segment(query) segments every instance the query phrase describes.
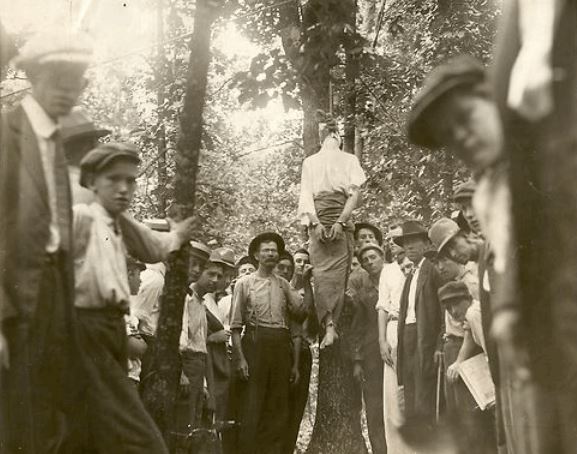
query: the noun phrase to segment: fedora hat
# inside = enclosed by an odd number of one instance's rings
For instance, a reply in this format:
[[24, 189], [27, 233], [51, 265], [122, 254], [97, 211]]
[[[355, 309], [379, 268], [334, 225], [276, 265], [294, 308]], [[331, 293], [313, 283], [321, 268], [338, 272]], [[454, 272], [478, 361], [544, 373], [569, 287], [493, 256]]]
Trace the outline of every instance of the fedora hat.
[[258, 235], [254, 238], [250, 242], [248, 250], [248, 255], [253, 258], [256, 251], [257, 251], [261, 243], [266, 242], [275, 242], [277, 245], [279, 256], [285, 249], [285, 245], [284, 241], [281, 236], [276, 233], [272, 232], [265, 232]]
[[437, 253], [441, 253], [443, 249], [448, 243], [452, 239], [458, 234], [461, 230], [456, 222], [448, 218], [441, 218], [432, 225], [429, 231], [428, 235]]
[[393, 242], [402, 248], [406, 238], [411, 237], [421, 237], [428, 241], [429, 237], [425, 228], [419, 221], [413, 220], [407, 220], [401, 226], [402, 235], [393, 237]]
[[75, 107], [70, 113], [60, 119], [60, 134], [62, 139], [65, 144], [70, 141], [87, 138], [93, 138], [97, 139], [108, 135], [112, 132], [107, 129], [97, 127], [87, 114], [82, 109]]

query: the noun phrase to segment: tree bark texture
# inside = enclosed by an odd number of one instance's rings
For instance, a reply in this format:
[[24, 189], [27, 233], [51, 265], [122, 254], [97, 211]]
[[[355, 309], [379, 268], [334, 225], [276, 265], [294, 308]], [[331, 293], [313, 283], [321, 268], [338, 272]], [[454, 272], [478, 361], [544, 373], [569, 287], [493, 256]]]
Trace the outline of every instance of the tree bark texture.
[[157, 119], [156, 134], [157, 156], [157, 185], [158, 215], [163, 218], [166, 214], [167, 188], [168, 180], [166, 154], [167, 150], [166, 141], [166, 132], [164, 124], [165, 120], [165, 91], [164, 87], [167, 74], [166, 67], [166, 60], [164, 52], [164, 41], [165, 37], [164, 28], [163, 0], [157, 0], [157, 70], [155, 74], [157, 89]]
[[361, 420], [362, 400], [360, 387], [352, 375], [353, 367], [351, 356], [351, 341], [352, 335], [351, 328], [353, 316], [353, 303], [347, 296], [339, 320], [339, 340], [335, 345], [320, 351], [319, 358], [318, 389], [317, 409], [312, 437], [306, 452], [308, 454], [365, 454], [367, 450], [361, 430]]

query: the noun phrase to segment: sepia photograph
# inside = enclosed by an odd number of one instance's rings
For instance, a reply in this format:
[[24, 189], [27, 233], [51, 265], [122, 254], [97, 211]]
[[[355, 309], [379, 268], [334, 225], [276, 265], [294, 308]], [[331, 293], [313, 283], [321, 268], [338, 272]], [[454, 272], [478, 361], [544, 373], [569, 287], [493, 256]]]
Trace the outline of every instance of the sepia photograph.
[[0, 454], [577, 454], [577, 0], [0, 0]]

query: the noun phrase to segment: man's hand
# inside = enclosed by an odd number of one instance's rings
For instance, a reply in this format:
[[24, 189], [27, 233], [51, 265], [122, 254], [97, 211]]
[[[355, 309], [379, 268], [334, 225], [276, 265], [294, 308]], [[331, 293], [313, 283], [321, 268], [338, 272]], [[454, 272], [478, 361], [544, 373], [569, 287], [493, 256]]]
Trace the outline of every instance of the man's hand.
[[341, 237], [343, 233], [343, 227], [340, 223], [337, 223], [333, 224], [328, 235], [328, 240], [331, 241], [335, 241]]
[[394, 365], [392, 353], [392, 348], [389, 343], [385, 340], [386, 341], [380, 342], [380, 344], [381, 356], [383, 360], [388, 366], [393, 367], [394, 367]]
[[6, 340], [2, 333], [0, 331], [0, 368], [4, 367], [5, 368], [9, 368], [9, 354], [8, 345]]
[[170, 218], [167, 218], [171, 231], [174, 231], [183, 243], [189, 241], [198, 230], [200, 223], [196, 216], [191, 216], [181, 221], [176, 221]]
[[327, 233], [325, 227], [320, 223], [318, 223], [314, 228], [314, 235], [316, 236], [317, 240], [323, 243], [326, 241], [327, 237]]
[[239, 379], [243, 381], [247, 381], [249, 377], [249, 371], [248, 364], [245, 358], [241, 357], [240, 359], [239, 357], [238, 363], [236, 369]]
[[300, 379], [300, 375], [297, 364], [292, 366], [290, 377], [290, 384], [294, 386], [295, 386], [299, 383]]
[[229, 340], [231, 335], [231, 331], [223, 329], [214, 333], [213, 333], [207, 337], [207, 342], [212, 343], [225, 343]]
[[365, 381], [363, 368], [361, 363], [359, 362], [355, 362], [353, 368], [353, 376], [357, 382], [361, 384]]
[[447, 379], [449, 383], [455, 383], [459, 378], [459, 369], [458, 371], [459, 363], [455, 362], [449, 366], [447, 370]]

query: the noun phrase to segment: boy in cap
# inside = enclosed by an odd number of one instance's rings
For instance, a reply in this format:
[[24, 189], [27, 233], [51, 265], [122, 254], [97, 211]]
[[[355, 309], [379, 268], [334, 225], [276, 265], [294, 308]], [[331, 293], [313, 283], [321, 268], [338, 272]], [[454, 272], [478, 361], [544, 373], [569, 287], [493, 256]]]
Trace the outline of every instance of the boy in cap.
[[[204, 391], [204, 384], [209, 375], [207, 358], [208, 354], [207, 344], [208, 332], [207, 307], [215, 308], [214, 292], [223, 280], [225, 271], [229, 264], [224, 261], [222, 255], [217, 251], [211, 251], [200, 243], [194, 242], [198, 249], [205, 248], [210, 254], [207, 260], [202, 263], [200, 274], [189, 287], [189, 294], [186, 298], [183, 316], [182, 332], [180, 338], [180, 353], [183, 371], [189, 382], [189, 399], [190, 403], [189, 424], [190, 429], [196, 428], [200, 425], [202, 416]], [[228, 341], [229, 334], [223, 328], [219, 334], [213, 333], [212, 341], [222, 343]]]
[[2, 116], [0, 167], [0, 298], [0, 346], [2, 413], [4, 446], [8, 451], [29, 453], [46, 446], [62, 446], [65, 440], [71, 413], [81, 381], [77, 375], [81, 370], [71, 363], [79, 357], [73, 323], [72, 223], [70, 190], [65, 156], [58, 132], [60, 118], [70, 112], [86, 85], [85, 73], [92, 56], [92, 44], [85, 35], [59, 32], [33, 36], [21, 49], [15, 60], [16, 67], [24, 71], [32, 86], [31, 91], [14, 110]]
[[[306, 315], [306, 309], [301, 298], [291, 290], [288, 282], [273, 272], [285, 247], [284, 241], [277, 233], [265, 232], [254, 238], [249, 245], [249, 255], [254, 257], [259, 263], [257, 272], [243, 277], [238, 280], [234, 288], [231, 326], [232, 332], [234, 369], [244, 386], [240, 420], [239, 454], [272, 453], [282, 452], [284, 429], [288, 421], [288, 406], [291, 366], [291, 348], [289, 327], [291, 316], [301, 322]], [[241, 332], [245, 327], [245, 334], [241, 341]]]
[[172, 231], [165, 233], [155, 232], [134, 220], [125, 212], [129, 207], [136, 187], [139, 159], [137, 149], [129, 144], [108, 143], [99, 146], [87, 154], [81, 162], [80, 184], [92, 190], [96, 199], [91, 205], [79, 204], [74, 207], [75, 297], [76, 312], [79, 324], [79, 335], [90, 383], [86, 402], [91, 440], [87, 441], [100, 452], [115, 453], [167, 453], [162, 436], [141, 402], [136, 389], [130, 383], [126, 374], [126, 335], [123, 318], [129, 309], [130, 293], [128, 285], [125, 250], [135, 258], [148, 263], [165, 260], [170, 252], [178, 249], [191, 236], [194, 217], [172, 224]]
[[[472, 297], [467, 286], [464, 282], [453, 281], [446, 284], [439, 289], [439, 301], [453, 319], [463, 324], [465, 332], [463, 344], [456, 359], [447, 369], [447, 380], [454, 385], [459, 379], [459, 364], [481, 351], [486, 355], [487, 353], [481, 318], [481, 310], [479, 302]], [[460, 411], [465, 413], [458, 422], [466, 426], [461, 429], [466, 433], [467, 445], [461, 446], [467, 452], [483, 453], [490, 454], [496, 452], [497, 445], [496, 440], [494, 414], [492, 410], [479, 411], [475, 409], [475, 404], [468, 394], [464, 394], [467, 398], [460, 401]]]

